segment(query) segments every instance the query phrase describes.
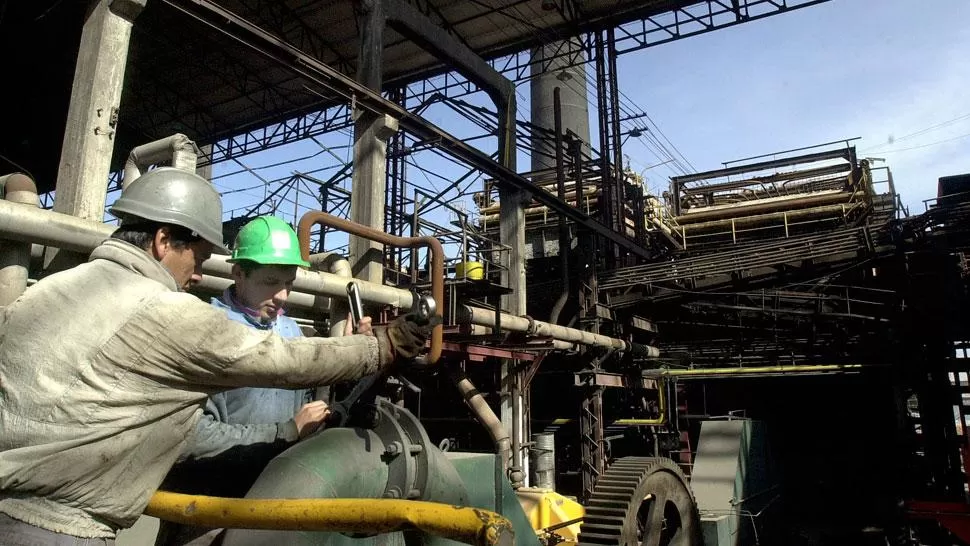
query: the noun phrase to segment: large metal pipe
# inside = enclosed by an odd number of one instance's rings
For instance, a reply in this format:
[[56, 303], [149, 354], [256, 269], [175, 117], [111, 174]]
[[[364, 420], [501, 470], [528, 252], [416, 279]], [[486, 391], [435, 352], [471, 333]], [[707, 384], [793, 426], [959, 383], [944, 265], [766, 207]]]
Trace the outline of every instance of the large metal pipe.
[[[31, 257], [31, 244], [26, 242], [5, 240], [0, 247], [0, 307], [8, 305], [17, 299], [27, 288], [28, 273]], [[6, 201], [30, 207], [37, 207], [39, 203], [36, 184], [28, 175], [17, 173], [0, 177], [0, 193]]]
[[[112, 233], [117, 227], [46, 210], [31, 208], [0, 200], [0, 238], [55, 247], [80, 252], [89, 253]], [[657, 348], [630, 343], [598, 334], [532, 320], [535, 328], [534, 334], [549, 337], [555, 341], [614, 348], [621, 351], [642, 348], [645, 356], [659, 356]], [[300, 302], [301, 294], [308, 298], [346, 297], [346, 278], [331, 273], [308, 271], [299, 269], [290, 298]], [[408, 309], [412, 307], [413, 295], [409, 290], [358, 280], [361, 296], [366, 302]], [[231, 267], [224, 256], [214, 256], [203, 264], [203, 288], [211, 286], [213, 290], [221, 290], [228, 286], [226, 282], [206, 285], [206, 275], [225, 280], [230, 278]], [[494, 327], [494, 311], [465, 305], [459, 307], [458, 323]], [[522, 332], [530, 332], [530, 319], [502, 313], [501, 328]], [[326, 304], [322, 301], [310, 305], [315, 308], [325, 308]], [[556, 348], [567, 348], [561, 342]]]
[[191, 172], [196, 172], [197, 159], [200, 151], [194, 142], [185, 135], [180, 133], [138, 146], [131, 150], [124, 167], [123, 188], [127, 188], [136, 179], [150, 166], [162, 163], [169, 163], [174, 167]]
[[476, 419], [488, 432], [496, 449], [496, 453], [501, 465], [503, 478], [507, 475], [511, 454], [511, 441], [509, 433], [483, 396], [463, 371], [457, 368], [449, 369], [449, 375], [454, 383], [466, 404]]
[[[561, 293], [554, 304], [549, 317], [549, 323], [557, 324], [560, 315], [568, 299], [570, 289], [568, 260], [569, 248], [569, 228], [564, 216], [559, 217], [559, 246], [558, 250], [560, 261]], [[557, 195], [561, 202], [566, 200], [565, 181], [565, 161], [563, 148], [561, 98], [561, 88], [557, 86], [554, 91], [555, 143], [556, 173], [557, 177]]]
[[747, 216], [767, 212], [773, 212], [785, 209], [795, 209], [839, 203], [850, 203], [855, 196], [855, 193], [833, 190], [828, 190], [802, 196], [787, 196], [780, 198], [769, 198], [753, 202], [740, 202], [736, 204], [691, 209], [674, 218], [675, 222], [681, 226], [699, 222], [733, 217]]
[[[321, 253], [308, 256], [308, 260], [313, 270], [323, 270], [348, 280], [353, 279], [352, 267], [345, 257], [336, 253]], [[338, 337], [343, 336], [347, 321], [346, 316], [349, 310], [346, 298], [332, 297], [330, 303], [331, 315], [330, 337]]]
[[[615, 349], [619, 351], [631, 351], [639, 356], [648, 357], [659, 357], [659, 351], [656, 347], [628, 342], [623, 340], [589, 332], [522, 317], [501, 313], [501, 328], [511, 331], [525, 332], [558, 340]], [[457, 318], [459, 322], [485, 326], [493, 326], [495, 322], [495, 311], [465, 305], [458, 306], [459, 315]]]

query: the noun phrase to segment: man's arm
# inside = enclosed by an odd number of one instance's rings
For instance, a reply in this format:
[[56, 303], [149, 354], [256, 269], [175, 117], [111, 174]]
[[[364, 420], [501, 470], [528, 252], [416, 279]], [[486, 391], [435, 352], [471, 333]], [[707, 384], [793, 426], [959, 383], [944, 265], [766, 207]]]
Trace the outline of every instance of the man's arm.
[[217, 394], [207, 400], [203, 412], [192, 439], [179, 457], [179, 461], [204, 459], [215, 457], [231, 449], [246, 446], [276, 446], [281, 449], [294, 442], [299, 438], [299, 433], [295, 420], [272, 424], [229, 424], [221, 418], [218, 404], [215, 398], [223, 395]]
[[[388, 336], [357, 335], [346, 337], [324, 338], [319, 337], [285, 339], [275, 333], [257, 330], [228, 319], [223, 312], [210, 306], [187, 294], [177, 293], [162, 293], [127, 323], [109, 344], [119, 343], [118, 353], [122, 355], [138, 354], [138, 360], [129, 364], [138, 367], [139, 372], [167, 382], [218, 387], [250, 386], [254, 387], [301, 388], [311, 385], [327, 385], [342, 381], [349, 381], [378, 372], [394, 360], [394, 352]], [[106, 353], [113, 348], [105, 346]]]

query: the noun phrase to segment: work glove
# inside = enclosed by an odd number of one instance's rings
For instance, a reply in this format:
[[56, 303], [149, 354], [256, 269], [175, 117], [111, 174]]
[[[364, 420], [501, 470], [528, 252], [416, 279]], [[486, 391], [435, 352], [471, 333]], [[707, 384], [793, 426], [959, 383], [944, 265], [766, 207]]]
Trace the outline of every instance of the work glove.
[[408, 314], [399, 317], [386, 326], [378, 326], [373, 328], [375, 334], [382, 343], [387, 345], [387, 355], [384, 360], [386, 364], [396, 363], [394, 364], [408, 363], [418, 357], [431, 335], [433, 328], [442, 322], [441, 317], [434, 315], [427, 321], [419, 321], [416, 315]]

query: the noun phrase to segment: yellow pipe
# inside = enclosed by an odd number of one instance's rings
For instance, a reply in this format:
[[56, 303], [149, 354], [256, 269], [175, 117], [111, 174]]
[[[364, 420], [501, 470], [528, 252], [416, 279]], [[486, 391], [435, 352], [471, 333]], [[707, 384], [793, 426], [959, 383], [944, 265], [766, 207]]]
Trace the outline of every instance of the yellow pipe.
[[513, 531], [510, 521], [497, 514], [487, 510], [420, 501], [388, 499], [240, 499], [187, 495], [157, 490], [149, 502], [144, 514], [183, 524], [220, 528], [320, 531], [350, 533], [385, 533], [411, 529], [472, 545], [488, 546], [513, 544]]

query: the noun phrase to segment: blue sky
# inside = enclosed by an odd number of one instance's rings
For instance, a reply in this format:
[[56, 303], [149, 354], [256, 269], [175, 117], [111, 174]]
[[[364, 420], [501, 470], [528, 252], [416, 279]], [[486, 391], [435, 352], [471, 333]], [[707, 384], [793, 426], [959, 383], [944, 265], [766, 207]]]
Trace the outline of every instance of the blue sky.
[[[722, 162], [853, 137], [861, 157], [884, 158], [894, 173], [897, 189], [913, 214], [924, 211], [922, 201], [935, 196], [937, 177], [970, 171], [970, 63], [964, 60], [970, 50], [970, 2], [963, 0], [833, 0], [823, 4], [622, 55], [619, 61], [620, 90], [646, 113], [698, 171], [720, 168]], [[304, 160], [254, 170], [265, 179], [285, 178], [295, 171], [313, 172], [324, 180], [350, 158], [351, 135], [344, 131], [241, 158], [246, 167], [260, 167], [299, 157]], [[227, 211], [253, 205], [267, 192], [256, 177], [229, 161], [215, 166], [219, 191], [235, 190], [224, 197]], [[465, 170], [426, 151], [412, 155], [409, 181], [440, 188], [448, 182], [419, 171], [417, 166], [454, 180]], [[480, 134], [481, 130], [442, 105], [433, 105], [425, 117], [460, 138]], [[638, 139], [629, 137], [623, 148], [631, 167], [638, 172], [662, 161]], [[646, 170], [649, 188], [658, 192], [667, 187], [669, 175], [679, 174], [668, 164]], [[519, 119], [528, 119], [528, 81], [518, 86]], [[278, 215], [293, 218], [295, 202], [280, 201]], [[298, 214], [314, 206], [311, 187], [307, 186]], [[475, 141], [483, 151], [494, 152], [494, 138]], [[464, 99], [489, 108], [491, 104], [481, 94]], [[520, 149], [518, 168], [528, 170], [528, 154]], [[449, 217], [441, 211], [428, 219], [446, 225]], [[598, 146], [593, 116], [593, 145]], [[466, 197], [464, 208], [475, 208]]]
[[[845, 138], [862, 137], [856, 144], [861, 156], [884, 158], [894, 173], [897, 189], [913, 214], [924, 210], [921, 201], [935, 196], [937, 177], [970, 171], [970, 3], [965, 0], [833, 0], [827, 3], [632, 53], [619, 58], [620, 87], [649, 114], [698, 171], [720, 168], [720, 162]], [[624, 148], [637, 171], [658, 161], [632, 138]], [[665, 167], [647, 170], [649, 187], [665, 186], [672, 172]]]

